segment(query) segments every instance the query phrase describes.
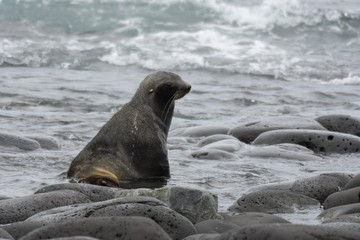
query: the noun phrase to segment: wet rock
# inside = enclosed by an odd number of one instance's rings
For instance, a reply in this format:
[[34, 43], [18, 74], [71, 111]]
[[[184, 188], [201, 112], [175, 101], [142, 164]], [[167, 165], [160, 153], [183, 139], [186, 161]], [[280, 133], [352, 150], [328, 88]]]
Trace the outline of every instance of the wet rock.
[[359, 174], [355, 176], [350, 180], [348, 182], [344, 187], [344, 189], [350, 189], [356, 187], [360, 187], [360, 174]]
[[351, 153], [360, 151], [360, 137], [348, 134], [335, 132], [314, 130], [305, 130], [302, 129], [298, 130], [277, 130], [265, 132], [260, 135], [253, 141], [252, 145], [271, 145], [283, 143], [289, 143], [298, 144], [307, 147], [315, 152], [328, 153]]
[[66, 190], [61, 191], [56, 191], [47, 193], [37, 194], [32, 195], [18, 198], [10, 199], [0, 201], [0, 224], [12, 223], [15, 222], [22, 221], [35, 214], [39, 212], [61, 206], [90, 202], [90, 200], [84, 195], [78, 192], [74, 191]]
[[265, 191], [260, 191], [247, 194], [238, 199], [228, 210], [234, 212], [252, 212], [275, 213], [292, 213], [296, 211], [296, 209], [303, 209], [309, 206], [313, 206], [320, 205], [318, 201], [314, 199], [300, 194], [294, 193], [287, 191], [272, 190]]
[[201, 149], [211, 149], [220, 150], [228, 152], [234, 152], [240, 150], [245, 144], [236, 139], [225, 139], [215, 142], [211, 143], [202, 147]]
[[229, 130], [229, 128], [220, 126], [196, 126], [194, 127], [190, 127], [185, 129], [181, 134], [182, 136], [195, 137], [204, 137], [217, 134], [227, 134], [227, 133]]
[[264, 184], [257, 186], [254, 187], [249, 189], [248, 192], [249, 193], [258, 191], [262, 191], [271, 190], [269, 191], [275, 190], [286, 191], [290, 191], [291, 188], [293, 184], [292, 180], [290, 183], [290, 181], [288, 182], [278, 183]]
[[188, 188], [173, 186], [167, 186], [162, 188], [152, 190], [150, 189], [145, 189], [123, 190], [118, 193], [117, 197], [123, 197], [142, 196], [153, 197], [167, 203], [170, 208], [184, 216], [188, 219], [193, 223], [209, 219], [215, 219], [220, 217], [217, 213], [218, 205], [217, 196], [210, 193], [206, 191]]
[[198, 147], [202, 147], [206, 145], [208, 145], [212, 143], [224, 140], [231, 140], [231, 139], [239, 141], [238, 139], [230, 135], [224, 134], [214, 134], [216, 135], [211, 135], [207, 137], [206, 137], [198, 142], [197, 145]]
[[2, 226], [2, 228], [8, 232], [10, 234], [16, 239], [18, 239], [32, 231], [38, 228], [42, 227], [46, 225], [45, 223], [34, 222], [30, 221], [25, 221], [27, 222], [18, 222], [5, 225]]
[[226, 151], [214, 149], [202, 149], [195, 151], [190, 155], [194, 158], [200, 159], [215, 160], [235, 160], [240, 159], [234, 154], [230, 153]]
[[0, 146], [9, 147], [15, 147], [21, 149], [21, 150], [32, 151], [40, 148], [40, 144], [37, 141], [27, 138], [14, 135], [2, 133], [0, 133]]
[[12, 240], [14, 239], [12, 235], [10, 235], [7, 231], [2, 228], [0, 228], [0, 239], [8, 239]]
[[246, 143], [250, 143], [253, 141], [262, 133], [273, 130], [286, 129], [304, 129], [323, 130], [327, 130], [323, 126], [314, 120], [301, 117], [291, 116], [278, 116], [280, 117], [275, 117], [255, 122], [247, 123], [234, 128], [229, 131], [229, 134], [237, 138], [241, 141]]
[[335, 207], [333, 207], [323, 211], [319, 216], [319, 218], [321, 218], [324, 220], [328, 218], [335, 218], [344, 215], [349, 214], [360, 213], [360, 203], [355, 203], [353, 204], [342, 205]]
[[360, 193], [360, 187], [355, 187], [357, 188], [353, 188], [346, 190], [338, 192], [336, 192], [328, 196], [325, 200], [323, 206], [324, 209], [328, 209], [336, 206], [350, 204], [355, 203], [359, 203], [360, 201], [360, 197], [359, 199]]
[[236, 228], [239, 228], [239, 226], [232, 223], [226, 222], [222, 220], [213, 219], [211, 220], [206, 220], [195, 224], [195, 227], [197, 231], [197, 233], [202, 234], [206, 233], [204, 234], [222, 233], [229, 230]]
[[77, 236], [87, 236], [105, 240], [122, 239], [120, 240], [130, 239], [128, 240], [137, 239], [171, 240], [171, 239], [160, 226], [150, 219], [142, 217], [101, 217], [97, 218], [75, 219], [65, 222], [53, 224], [35, 230], [21, 238], [21, 240], [27, 240], [44, 239]]
[[315, 155], [315, 153], [309, 149], [301, 145], [285, 143], [286, 144], [278, 144], [269, 146], [255, 147], [250, 150], [243, 152], [242, 155], [247, 156], [258, 158], [279, 158], [292, 160], [309, 161], [315, 161], [322, 160], [322, 157]]
[[290, 223], [290, 222], [278, 216], [270, 214], [258, 212], [235, 213], [233, 213], [235, 212], [220, 212], [219, 214], [223, 217], [225, 222], [231, 223], [240, 226], [250, 225], [257, 224], [262, 224], [281, 223]]
[[60, 145], [59, 144], [55, 139], [46, 137], [32, 136], [27, 136], [27, 138], [34, 140], [39, 143], [41, 148], [43, 149], [50, 150], [58, 150], [60, 149]]
[[195, 233], [195, 229], [192, 223], [188, 219], [167, 207], [164, 203], [156, 199], [147, 197], [125, 197], [99, 202], [82, 204], [63, 207], [53, 209], [36, 214], [28, 219], [30, 221], [34, 221], [50, 223], [66, 221], [70, 219], [121, 216], [134, 216], [147, 217], [152, 219], [156, 222], [174, 239], [181, 239], [187, 236]]
[[185, 238], [182, 240], [210, 240], [217, 239], [215, 238], [221, 235], [219, 234], [194, 234], [196, 235], [192, 235]]
[[114, 188], [108, 187], [89, 184], [75, 183], [66, 183], [62, 184], [57, 184], [46, 186], [36, 191], [35, 194], [42, 193], [51, 192], [61, 190], [70, 190], [77, 191], [87, 196], [91, 201], [95, 202], [107, 200], [115, 198], [117, 193], [120, 191], [119, 188]]
[[316, 118], [316, 122], [317, 121], [328, 130], [336, 132], [348, 133], [353, 135], [360, 136], [360, 118], [354, 117], [354, 116], [338, 114], [335, 114], [331, 115], [327, 115]]
[[351, 214], [341, 215], [337, 217], [324, 219], [323, 223], [341, 222], [354, 223], [360, 224], [360, 213], [353, 213], [355, 214]]
[[91, 237], [79, 236], [73, 236], [71, 237], [65, 237], [55, 238], [51, 238], [51, 240], [99, 240], [101, 239]]
[[229, 231], [222, 234], [218, 237], [213, 239], [220, 240], [226, 240], [230, 239], [243, 240], [253, 239], [260, 240], [290, 240], [294, 239], [309, 240], [327, 240], [331, 239], [346, 240], [353, 240], [360, 239], [360, 233], [356, 232], [352, 232], [323, 226], [286, 224], [269, 224], [265, 225], [263, 224], [261, 225], [252, 225]]
[[297, 193], [316, 199], [322, 204], [328, 196], [333, 193], [341, 190], [344, 185], [344, 181], [342, 177], [338, 177], [337, 175], [325, 174], [321, 174], [321, 175], [313, 177], [297, 180], [294, 182], [290, 190]]
[[353, 231], [360, 232], [360, 224], [356, 223], [344, 222], [331, 222], [333, 223], [328, 223], [322, 224], [323, 226], [328, 227], [329, 227], [345, 231]]

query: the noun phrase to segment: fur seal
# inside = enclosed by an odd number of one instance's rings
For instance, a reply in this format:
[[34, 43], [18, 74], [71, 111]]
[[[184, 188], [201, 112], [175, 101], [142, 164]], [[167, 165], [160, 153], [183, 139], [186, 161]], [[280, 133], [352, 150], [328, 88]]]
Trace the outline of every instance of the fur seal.
[[149, 75], [143, 80], [130, 102], [126, 104], [102, 127], [98, 133], [73, 160], [67, 173], [67, 177], [74, 181], [98, 185], [122, 187], [129, 188], [137, 187], [136, 182], [141, 187], [145, 187], [143, 183], [158, 182], [163, 185], [170, 176], [169, 165], [167, 154], [167, 137], [173, 114], [175, 104], [175, 100], [182, 98], [190, 91], [191, 85], [182, 80], [181, 77], [173, 73], [160, 71]]

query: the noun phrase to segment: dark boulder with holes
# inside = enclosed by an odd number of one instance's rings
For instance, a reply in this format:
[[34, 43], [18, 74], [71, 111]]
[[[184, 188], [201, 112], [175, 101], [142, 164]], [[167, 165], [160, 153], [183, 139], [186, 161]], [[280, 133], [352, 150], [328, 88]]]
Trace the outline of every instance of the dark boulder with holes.
[[341, 205], [343, 205], [355, 203], [360, 203], [360, 187], [355, 187], [357, 188], [353, 188], [334, 193], [328, 196], [325, 200], [323, 206], [324, 209], [327, 209]]
[[65, 183], [61, 184], [57, 184], [46, 186], [36, 191], [35, 194], [52, 192], [62, 190], [70, 190], [79, 192], [87, 196], [91, 201], [95, 202], [107, 200], [115, 198], [116, 194], [121, 190], [119, 188], [115, 188], [103, 186], [94, 185], [90, 184], [76, 183]]
[[271, 190], [265, 190], [263, 191], [253, 192], [245, 195], [238, 199], [233, 205], [229, 207], [228, 211], [239, 212], [251, 212], [276, 213], [292, 213], [296, 211], [296, 209], [303, 209], [307, 207], [320, 205], [319, 201], [301, 194], [294, 193], [289, 191]]
[[331, 173], [329, 174], [322, 174], [317, 176], [301, 179], [295, 181], [290, 189], [290, 191], [298, 193], [316, 199], [322, 204], [329, 195], [342, 189], [350, 178], [347, 174]]
[[286, 129], [304, 129], [323, 130], [327, 130], [323, 126], [314, 120], [301, 117], [293, 116], [278, 116], [280, 117], [275, 117], [255, 122], [252, 122], [241, 125], [234, 128], [229, 131], [229, 134], [237, 138], [241, 141], [246, 143], [250, 143], [256, 139], [259, 135], [265, 132], [273, 130]]
[[152, 219], [156, 222], [174, 239], [181, 239], [196, 232], [192, 223], [186, 218], [178, 213], [167, 207], [166, 204], [154, 198], [144, 197], [125, 197], [99, 202], [82, 204], [57, 208], [39, 213], [29, 218], [28, 221], [33, 221], [49, 223], [62, 222], [71, 219], [91, 218], [98, 217], [127, 216], [134, 216], [147, 217]]
[[95, 218], [77, 219], [69, 220], [65, 222], [52, 224], [39, 228], [22, 237], [21, 240], [28, 240], [47, 239], [67, 237], [78, 236], [83, 236], [92, 237], [105, 240], [122, 239], [120, 240], [144, 239], [151, 240], [149, 239], [158, 240], [169, 240], [171, 239], [162, 228], [151, 219], [142, 217], [93, 217]]
[[318, 122], [327, 129], [331, 131], [338, 132], [346, 133], [358, 136], [360, 136], [360, 118], [348, 115], [336, 114], [332, 114], [334, 115], [327, 115], [316, 118], [317, 123]]
[[32, 195], [18, 198], [4, 200], [0, 201], [0, 224], [4, 224], [22, 221], [35, 214], [45, 210], [51, 209], [57, 207], [75, 204], [79, 203], [83, 203], [90, 202], [89, 198], [80, 192], [68, 190], [64, 190], [60, 191], [56, 191], [47, 193], [37, 194]]
[[271, 145], [283, 143], [292, 143], [301, 145], [307, 147], [315, 152], [326, 153], [352, 153], [360, 151], [360, 137], [348, 134], [335, 132], [315, 130], [305, 130], [302, 129], [298, 130], [279, 130], [269, 131], [261, 134], [254, 140], [253, 145]]

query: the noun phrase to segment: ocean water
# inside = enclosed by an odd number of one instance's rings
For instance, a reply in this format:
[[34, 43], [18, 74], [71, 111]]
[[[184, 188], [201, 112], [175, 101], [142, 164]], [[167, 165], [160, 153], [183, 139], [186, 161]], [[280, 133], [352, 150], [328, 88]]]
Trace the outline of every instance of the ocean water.
[[[219, 195], [219, 209], [224, 210], [249, 189], [262, 184], [284, 182], [328, 172], [360, 173], [359, 154], [325, 155], [321, 161], [300, 161], [280, 159], [257, 159], [238, 155], [239, 160], [201, 160], [192, 158], [191, 153], [199, 148], [195, 145], [199, 139], [178, 137], [177, 132], [179, 128], [208, 125], [234, 127], [241, 124], [270, 117], [287, 115], [314, 118], [322, 115], [340, 113], [360, 117], [360, 4], [355, 0], [156, 0], [0, 0], [0, 133], [8, 133], [20, 136], [40, 136], [52, 138], [61, 145], [60, 150], [48, 150], [22, 151], [16, 148], [0, 147], [0, 194], [13, 197], [28, 195], [43, 186], [67, 181], [63, 175], [71, 161], [107, 120], [131, 98], [138, 85], [147, 74], [159, 70], [167, 70], [177, 73], [192, 85], [192, 91], [177, 103], [169, 137], [169, 155], [172, 178], [169, 184], [186, 186], [209, 190]], [[320, 209], [287, 216], [292, 222], [313, 222]]]

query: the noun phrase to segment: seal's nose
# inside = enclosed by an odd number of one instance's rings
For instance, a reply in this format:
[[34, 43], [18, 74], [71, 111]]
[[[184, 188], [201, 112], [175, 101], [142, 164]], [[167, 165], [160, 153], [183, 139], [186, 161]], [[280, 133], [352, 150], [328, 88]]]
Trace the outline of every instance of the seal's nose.
[[188, 84], [187, 85], [185, 88], [187, 92], [190, 92], [191, 88], [191, 86], [192, 85]]

